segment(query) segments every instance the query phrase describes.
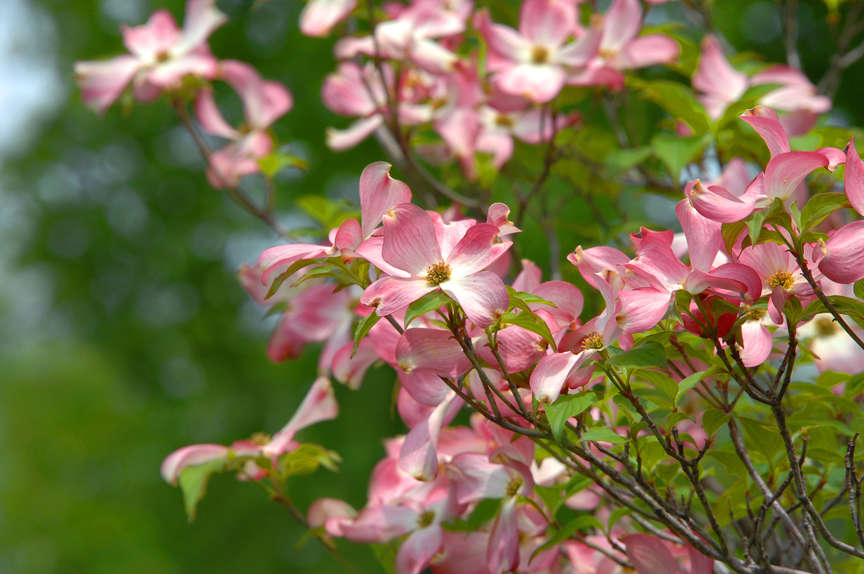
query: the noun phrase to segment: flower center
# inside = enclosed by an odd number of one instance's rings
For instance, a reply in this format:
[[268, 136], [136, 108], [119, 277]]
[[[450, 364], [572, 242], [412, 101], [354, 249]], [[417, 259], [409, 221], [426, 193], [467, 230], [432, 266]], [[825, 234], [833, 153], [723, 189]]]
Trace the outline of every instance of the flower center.
[[417, 523], [420, 528], [424, 528], [432, 524], [435, 518], [435, 514], [432, 510], [427, 510], [420, 515], [417, 520]]
[[451, 270], [450, 266], [442, 261], [429, 266], [426, 271], [427, 271], [426, 279], [431, 285], [436, 286], [450, 279], [451, 274]]
[[158, 52], [155, 57], [156, 62], [159, 63], [163, 63], [168, 61], [171, 57], [170, 53], [166, 50], [165, 50]]
[[506, 491], [508, 496], [515, 496], [519, 491], [523, 483], [522, 478], [512, 478], [508, 484]]
[[595, 350], [599, 350], [604, 348], [604, 342], [603, 338], [601, 334], [597, 332], [593, 332], [582, 340], [581, 345], [583, 350], [587, 350], [591, 349]]
[[819, 317], [814, 323], [815, 328], [818, 335], [822, 337], [830, 336], [836, 333], [838, 329], [837, 325], [831, 319], [824, 317]]
[[503, 127], [512, 127], [514, 124], [513, 120], [508, 116], [504, 114], [498, 114], [495, 120], [495, 125]]
[[259, 446], [263, 446], [269, 443], [271, 439], [270, 435], [260, 432], [256, 432], [250, 437], [250, 441], [254, 444]]
[[767, 278], [767, 285], [772, 288], [781, 287], [785, 290], [790, 290], [794, 284], [794, 280], [791, 273], [787, 271], [777, 271]]
[[533, 63], [538, 64], [542, 64], [546, 63], [549, 57], [549, 50], [544, 46], [539, 45], [535, 45], [532, 49], [531, 59]]

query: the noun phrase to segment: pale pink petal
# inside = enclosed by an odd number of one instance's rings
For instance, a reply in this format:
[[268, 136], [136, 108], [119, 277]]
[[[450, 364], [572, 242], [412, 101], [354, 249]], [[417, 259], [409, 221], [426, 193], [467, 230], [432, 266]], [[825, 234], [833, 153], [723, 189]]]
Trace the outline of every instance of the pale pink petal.
[[242, 62], [229, 60], [221, 62], [221, 72], [223, 79], [233, 87], [242, 98], [248, 123], [254, 129], [263, 129], [268, 127], [277, 119], [289, 111], [293, 102], [290, 92], [283, 85], [273, 82], [264, 81], [253, 67]]
[[364, 238], [368, 238], [381, 222], [385, 214], [398, 204], [411, 202], [412, 193], [404, 182], [395, 179], [390, 176], [391, 165], [385, 162], [375, 162], [367, 166], [361, 174], [359, 182], [359, 192], [361, 207], [362, 234]]
[[437, 523], [415, 531], [402, 544], [396, 556], [395, 569], [395, 574], [418, 574], [423, 571], [432, 559], [441, 549], [443, 538], [443, 531]]
[[144, 79], [155, 87], [165, 89], [176, 89], [180, 87], [183, 79], [188, 76], [192, 76], [204, 78], [211, 78], [215, 76], [219, 65], [216, 60], [211, 54], [201, 51], [195, 51], [173, 58], [153, 68], [146, 74]]
[[499, 168], [505, 164], [510, 158], [513, 152], [513, 139], [507, 131], [497, 130], [481, 129], [474, 144], [476, 151], [492, 155], [492, 162], [495, 167]]
[[315, 259], [323, 257], [329, 254], [331, 247], [326, 245], [306, 244], [288, 244], [271, 247], [261, 253], [258, 259], [258, 265], [262, 272], [261, 280], [263, 284], [268, 285], [292, 265], [302, 259]]
[[222, 189], [236, 187], [242, 177], [260, 172], [258, 160], [271, 152], [273, 143], [269, 133], [253, 131], [247, 134], [240, 140], [223, 147], [210, 156], [210, 165], [207, 171], [208, 179], [215, 188]]
[[630, 334], [643, 332], [654, 326], [665, 316], [672, 298], [672, 293], [656, 290], [652, 288], [639, 288], [641, 289], [623, 290], [618, 295], [622, 306], [616, 315], [616, 321], [623, 331]]
[[692, 80], [694, 88], [713, 97], [716, 104], [712, 117], [717, 118], [722, 114], [722, 110], [729, 104], [738, 100], [747, 88], [747, 76], [733, 68], [723, 54], [719, 41], [714, 36], [708, 35], [703, 38], [702, 45], [702, 51], [697, 71]]
[[513, 289], [523, 292], [532, 292], [540, 283], [542, 279], [542, 271], [539, 266], [527, 259], [522, 259], [522, 270], [514, 280], [512, 285]]
[[477, 115], [472, 109], [464, 108], [456, 108], [438, 118], [435, 123], [435, 130], [448, 146], [452, 154], [460, 158], [473, 158], [476, 141], [480, 127]]
[[546, 103], [559, 94], [564, 84], [565, 75], [562, 68], [549, 65], [521, 64], [510, 68], [497, 74], [494, 78], [495, 86], [502, 91], [514, 95], [518, 95], [537, 103]]
[[502, 574], [515, 570], [519, 564], [519, 534], [516, 517], [517, 497], [508, 497], [504, 501], [493, 524], [487, 549], [487, 558], [490, 574]]
[[315, 37], [322, 37], [327, 35], [334, 26], [346, 18], [353, 11], [357, 4], [357, 0], [312, 0], [306, 4], [300, 15], [300, 30], [305, 35]]
[[555, 304], [555, 308], [544, 304], [531, 304], [532, 309], [536, 311], [541, 309], [547, 312], [563, 326], [578, 319], [583, 309], [584, 299], [581, 292], [575, 285], [564, 281], [553, 280], [539, 284], [531, 293]]
[[396, 357], [399, 368], [408, 374], [416, 369], [428, 369], [438, 374], [452, 376], [456, 374], [461, 374], [468, 370], [470, 364], [464, 355], [461, 347], [452, 334], [448, 330], [433, 328], [410, 328], [400, 338], [396, 348]]
[[520, 35], [517, 31], [505, 26], [492, 23], [491, 19], [487, 10], [481, 10], [474, 16], [474, 25], [481, 33], [487, 45], [489, 71], [497, 71], [509, 66], [516, 62], [523, 61], [530, 56], [532, 48], [531, 43]]
[[772, 158], [783, 153], [789, 152], [791, 148], [787, 134], [779, 120], [777, 114], [769, 108], [759, 106], [739, 116], [744, 121], [750, 125], [762, 138], [769, 150]]
[[731, 193], [721, 186], [705, 186], [697, 181], [690, 190], [688, 197], [695, 210], [708, 219], [719, 222], [728, 223], [739, 221], [748, 216], [755, 208], [754, 202], [746, 200]]
[[198, 444], [180, 448], [165, 458], [161, 466], [161, 475], [165, 481], [176, 485], [181, 472], [184, 468], [201, 464], [222, 458], [228, 459], [229, 449], [223, 445], [211, 444]]
[[227, 21], [227, 17], [216, 8], [214, 0], [188, 0], [186, 10], [182, 34], [176, 50], [180, 52], [185, 52], [193, 50], [204, 44], [206, 40], [213, 32]]
[[858, 220], [845, 226], [830, 234], [825, 246], [826, 256], [819, 262], [819, 269], [830, 279], [839, 283], [850, 284], [864, 277], [864, 220]]
[[805, 135], [814, 127], [821, 115], [811, 111], [805, 110], [794, 110], [786, 113], [779, 119], [787, 134], [793, 137]]
[[773, 157], [769, 162], [765, 170], [765, 194], [770, 198], [779, 198], [784, 199], [790, 196], [804, 179], [813, 171], [821, 167], [826, 168], [829, 162], [825, 155], [816, 152], [792, 151]]
[[353, 521], [342, 526], [342, 531], [346, 539], [359, 543], [383, 543], [403, 535], [417, 528], [417, 513], [410, 508], [403, 506], [398, 506], [387, 504], [378, 504], [364, 508]]
[[361, 303], [368, 306], [376, 307], [376, 313], [380, 316], [386, 316], [401, 310], [436, 288], [425, 279], [407, 279], [392, 277], [383, 277], [367, 287], [361, 297]]
[[849, 141], [846, 152], [845, 185], [845, 191], [848, 199], [853, 208], [861, 215], [864, 216], [864, 165], [855, 147], [854, 138]]
[[448, 255], [447, 263], [451, 268], [453, 279], [465, 277], [485, 269], [512, 246], [512, 241], [500, 241], [498, 237], [499, 227], [486, 223], [479, 223], [469, 228], [465, 234]]
[[342, 529], [342, 525], [349, 522], [357, 515], [357, 511], [353, 507], [341, 500], [329, 498], [321, 498], [312, 503], [309, 508], [307, 514], [307, 520], [310, 528], [318, 528], [323, 526], [329, 535], [334, 536], [343, 536]]
[[770, 355], [773, 340], [770, 331], [759, 321], [747, 321], [741, 325], [741, 357], [743, 364], [747, 367], [754, 367], [762, 364]]
[[208, 133], [228, 139], [239, 139], [242, 135], [227, 123], [218, 108], [214, 100], [212, 90], [208, 87], [200, 90], [195, 103], [196, 116], [203, 129]]
[[443, 261], [441, 249], [437, 240], [435, 227], [432, 217], [420, 207], [410, 203], [403, 203], [392, 208], [383, 219], [383, 229], [384, 240], [382, 248], [382, 254], [385, 260], [395, 267], [409, 272], [414, 276], [425, 276], [429, 267]]
[[440, 404], [434, 408], [426, 419], [413, 427], [406, 437], [401, 448], [399, 458], [399, 468], [406, 472], [418, 480], [425, 481], [433, 480], [437, 476], [438, 466], [437, 444], [439, 435], [443, 426], [454, 417], [463, 404], [461, 399], [451, 390]]
[[573, 371], [579, 367], [586, 358], [585, 353], [581, 352], [577, 353], [565, 352], [547, 355], [540, 360], [532, 373], [530, 379], [530, 385], [536, 399], [544, 403], [552, 403], [557, 399], [562, 389]]
[[660, 538], [655, 536], [644, 534], [632, 534], [620, 538], [626, 547], [626, 553], [636, 570], [637, 574], [681, 574], [681, 570], [672, 554]]
[[712, 266], [717, 254], [724, 246], [721, 230], [722, 224], [707, 218], [700, 214], [692, 205], [687, 198], [679, 202], [676, 207], [676, 214], [681, 224], [686, 241], [691, 265], [694, 269], [706, 271]]
[[552, 57], [552, 63], [559, 64], [571, 68], [579, 68], [588, 65], [590, 61], [596, 57], [600, 48], [603, 32], [600, 28], [592, 27], [586, 34], [577, 40], [564, 46], [555, 52]]
[[377, 129], [383, 124], [383, 118], [379, 115], [375, 115], [370, 117], [361, 119], [355, 122], [345, 130], [338, 130], [334, 128], [327, 128], [325, 134], [326, 142], [328, 147], [333, 150], [340, 151], [354, 147], [371, 135]]
[[296, 432], [315, 423], [336, 418], [338, 414], [338, 405], [335, 399], [332, 386], [328, 378], [324, 377], [319, 377], [310, 388], [291, 420], [279, 432], [274, 435], [269, 443], [262, 448], [262, 452], [269, 457], [278, 456], [284, 452]]
[[487, 211], [487, 223], [494, 225], [499, 229], [499, 233], [507, 235], [521, 231], [515, 227], [510, 219], [510, 207], [503, 203], [497, 202], [490, 205]]
[[367, 116], [375, 112], [378, 106], [370, 97], [369, 91], [365, 88], [363, 71], [356, 63], [341, 63], [336, 73], [329, 74], [323, 83], [321, 96], [326, 107], [335, 113], [346, 116]]
[[337, 230], [333, 240], [333, 244], [336, 249], [347, 250], [352, 250], [358, 247], [363, 240], [361, 229], [361, 225], [355, 218], [349, 218], [342, 223]]
[[100, 61], [76, 62], [74, 67], [76, 80], [80, 87], [84, 103], [89, 107], [101, 113], [105, 111], [123, 92], [139, 68], [139, 61], [133, 56], [120, 56], [109, 60]]
[[180, 32], [172, 15], [165, 10], [158, 10], [152, 14], [146, 24], [135, 27], [121, 27], [124, 45], [134, 55], [147, 62], [153, 62], [161, 55], [168, 56], [179, 36]]
[[410, 60], [419, 68], [434, 74], [444, 74], [454, 70], [456, 64], [459, 60], [458, 56], [438, 43], [430, 39], [421, 38], [416, 40], [416, 37], [410, 46]]
[[354, 251], [357, 256], [366, 260], [385, 274], [394, 277], [401, 277], [406, 278], [410, 277], [410, 273], [392, 266], [383, 259], [382, 251], [383, 245], [383, 236], [379, 234], [365, 239]]
[[661, 34], [651, 34], [636, 38], [627, 44], [617, 55], [614, 61], [615, 67], [619, 69], [632, 69], [645, 67], [653, 65], [672, 62], [679, 56], [680, 47], [676, 41], [669, 37]]
[[506, 311], [509, 301], [509, 295], [504, 284], [499, 276], [489, 271], [483, 271], [467, 277], [456, 278], [441, 284], [441, 289], [457, 301], [467, 316], [476, 326], [484, 328], [493, 322]]
[[461, 452], [450, 461], [454, 471], [453, 478], [459, 503], [464, 504], [488, 498], [505, 498], [511, 478], [510, 474], [504, 465], [491, 462], [487, 453]]
[[606, 52], [617, 53], [629, 42], [635, 38], [641, 25], [642, 10], [638, 0], [614, 0], [612, 4], [606, 13], [603, 22], [603, 38], [601, 44], [601, 49]]
[[762, 289], [762, 281], [757, 273], [751, 267], [737, 263], [726, 263], [715, 268], [710, 271], [712, 279], [708, 282], [714, 286], [721, 285], [716, 281], [717, 277], [734, 281], [734, 284], [722, 288], [746, 294], [750, 301], [755, 301], [760, 297]]
[[[435, 369], [420, 368], [407, 373], [400, 374], [399, 379], [403, 388], [417, 404], [430, 407], [434, 407], [440, 404], [452, 390], [441, 380], [440, 376]], [[441, 366], [447, 375], [451, 369], [447, 366]]]
[[[498, 351], [503, 360], [505, 368], [508, 373], [515, 373], [528, 369], [538, 361], [544, 354], [545, 344], [540, 336], [532, 332], [517, 326], [508, 326], [498, 331], [497, 335]], [[484, 361], [497, 367], [497, 360], [486, 342], [479, 342], [475, 344], [478, 353]]]
[[576, 24], [576, 7], [573, 3], [566, 0], [525, 0], [522, 4], [520, 12], [519, 32], [525, 37], [538, 44], [557, 46], [563, 44], [573, 31]]

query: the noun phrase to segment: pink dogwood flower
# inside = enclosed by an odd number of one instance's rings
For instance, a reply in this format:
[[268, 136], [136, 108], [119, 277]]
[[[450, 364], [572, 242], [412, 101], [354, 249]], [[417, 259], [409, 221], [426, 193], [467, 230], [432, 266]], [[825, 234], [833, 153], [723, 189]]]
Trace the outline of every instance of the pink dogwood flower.
[[141, 102], [152, 101], [163, 92], [179, 88], [182, 79], [187, 76], [210, 78], [217, 72], [217, 62], [210, 52], [206, 41], [210, 34], [226, 21], [226, 17], [216, 8], [214, 0], [188, 0], [186, 7], [186, 16], [183, 29], [178, 29], [173, 16], [163, 9], [153, 13], [146, 24], [135, 27], [122, 27], [124, 43], [130, 54], [103, 61], [76, 62], [75, 73], [81, 89], [84, 102], [96, 111], [103, 112], [113, 104], [132, 81], [134, 98]]
[[231, 127], [224, 119], [215, 102], [210, 88], [201, 89], [196, 102], [197, 118], [206, 132], [233, 141], [211, 155], [207, 175], [212, 185], [217, 188], [236, 187], [242, 177], [259, 172], [258, 160], [272, 151], [273, 141], [268, 130], [273, 123], [291, 109], [293, 101], [290, 92], [278, 82], [264, 81], [252, 67], [244, 63], [230, 60], [221, 62], [219, 66], [219, 77], [233, 87], [243, 100], [246, 123], [238, 129]]
[[300, 30], [304, 35], [314, 37], [323, 37], [329, 34], [333, 27], [343, 20], [347, 18], [357, 5], [357, 0], [311, 0], [304, 7], [300, 15]]
[[499, 314], [506, 310], [509, 298], [505, 287], [499, 276], [485, 269], [509, 249], [512, 242], [498, 240], [498, 227], [484, 223], [477, 223], [465, 229], [461, 225], [451, 230], [437, 225], [429, 213], [414, 204], [398, 204], [384, 219], [382, 258], [398, 274], [382, 277], [368, 287], [361, 298], [363, 304], [375, 307], [380, 316], [389, 315], [406, 307], [415, 300], [438, 288], [458, 302], [469, 319], [478, 326], [484, 327], [492, 323]]

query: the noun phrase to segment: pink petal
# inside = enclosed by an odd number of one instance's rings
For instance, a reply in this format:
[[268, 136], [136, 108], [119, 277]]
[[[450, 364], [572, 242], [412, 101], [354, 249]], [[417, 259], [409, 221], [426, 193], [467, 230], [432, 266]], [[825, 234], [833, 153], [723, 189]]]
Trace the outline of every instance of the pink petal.
[[208, 86], [199, 91], [195, 104], [196, 116], [203, 129], [210, 134], [219, 136], [228, 139], [239, 139], [242, 135], [227, 123], [218, 108], [214, 100], [212, 90]]
[[524, 60], [526, 56], [530, 55], [532, 47], [530, 42], [513, 29], [499, 24], [493, 24], [487, 10], [481, 10], [474, 16], [474, 25], [481, 33], [487, 45], [490, 71], [497, 71], [516, 62]]
[[[711, 270], [710, 274], [712, 278], [709, 282], [711, 285], [722, 289], [727, 289], [742, 293], [746, 293], [747, 298], [752, 301], [756, 300], [760, 297], [762, 289], [762, 281], [758, 274], [751, 267], [737, 263], [726, 263]], [[735, 284], [724, 286], [716, 281], [717, 278], [732, 280]]]
[[254, 131], [248, 133], [240, 140], [225, 146], [212, 154], [210, 158], [210, 165], [207, 172], [208, 179], [213, 187], [221, 189], [236, 187], [242, 177], [260, 172], [258, 160], [271, 152], [273, 141], [267, 132]]
[[688, 544], [687, 546], [687, 550], [690, 560], [690, 574], [712, 574], [714, 571], [714, 560], [706, 556]]
[[441, 550], [443, 539], [443, 531], [437, 523], [415, 531], [403, 542], [396, 556], [395, 567], [396, 574], [418, 574], [423, 571], [435, 555]]
[[616, 315], [616, 321], [625, 333], [640, 333], [653, 327], [665, 316], [673, 295], [669, 292], [659, 291], [652, 288], [639, 288], [641, 289], [623, 290], [618, 295], [622, 306]]
[[854, 138], [849, 141], [846, 152], [845, 185], [846, 196], [853, 207], [860, 215], [864, 215], [864, 165], [855, 147]]
[[395, 179], [390, 176], [391, 165], [385, 162], [375, 162], [364, 168], [359, 181], [359, 192], [361, 207], [362, 234], [364, 238], [368, 238], [381, 222], [384, 215], [398, 204], [411, 202], [412, 193], [404, 182]]
[[780, 154], [790, 152], [790, 146], [788, 137], [777, 115], [773, 110], [760, 106], [738, 116], [744, 121], [750, 125], [762, 138], [769, 150], [772, 158]]
[[[516, 373], [529, 368], [544, 355], [545, 347], [543, 340], [539, 335], [517, 326], [508, 326], [498, 331], [497, 337], [498, 350], [508, 373]], [[486, 342], [476, 344], [478, 353], [484, 361], [497, 367], [497, 361]], [[481, 399], [486, 399], [485, 394]]]
[[702, 51], [697, 71], [692, 80], [694, 88], [712, 96], [718, 104], [715, 111], [712, 115], [715, 119], [722, 115], [722, 110], [729, 104], [736, 101], [745, 92], [747, 85], [747, 77], [733, 68], [725, 57], [719, 42], [714, 36], [706, 35], [702, 42]]
[[826, 168], [829, 162], [825, 155], [817, 152], [792, 151], [772, 157], [765, 170], [765, 194], [770, 198], [778, 197], [782, 199], [788, 198], [805, 178], [813, 171], [821, 167]]
[[426, 279], [407, 279], [385, 276], [371, 284], [361, 295], [361, 303], [368, 306], [376, 307], [376, 313], [383, 317], [404, 309], [413, 302], [435, 289], [435, 286], [430, 285]]
[[292, 418], [279, 432], [274, 435], [269, 443], [262, 448], [262, 452], [267, 456], [271, 457], [278, 456], [285, 452], [297, 431], [315, 423], [336, 418], [338, 414], [338, 407], [330, 381], [325, 377], [319, 377], [312, 385]]
[[156, 60], [157, 55], [163, 54], [168, 55], [179, 37], [180, 33], [172, 15], [165, 10], [158, 10], [152, 14], [145, 25], [133, 27], [122, 26], [123, 42], [127, 49], [134, 55], [143, 60], [150, 61]]
[[451, 463], [454, 470], [454, 479], [458, 503], [465, 504], [488, 498], [502, 498], [506, 496], [511, 477], [505, 466], [490, 461], [488, 454], [484, 453], [463, 452], [452, 458]]
[[607, 52], [617, 53], [629, 42], [636, 37], [641, 25], [642, 10], [638, 0], [614, 0], [612, 4], [606, 13], [603, 22], [603, 37], [600, 49]]
[[450, 332], [442, 329], [432, 328], [409, 328], [400, 338], [396, 348], [396, 357], [399, 367], [404, 371], [409, 373], [416, 369], [428, 369], [440, 375], [452, 376], [462, 374], [469, 369], [470, 364], [464, 355], [461, 347]]
[[525, 0], [522, 4], [520, 12], [519, 32], [525, 37], [538, 44], [557, 46], [563, 44], [573, 31], [576, 24], [576, 13], [575, 6], [572, 2], [560, 0]]
[[316, 528], [324, 526], [328, 534], [332, 536], [343, 536], [342, 529], [342, 525], [352, 519], [357, 515], [357, 511], [347, 503], [341, 500], [329, 498], [321, 498], [312, 503], [309, 508], [307, 514], [307, 521], [310, 528]]
[[557, 305], [553, 309], [544, 304], [532, 304], [531, 309], [536, 310], [545, 310], [563, 326], [578, 319], [583, 309], [584, 299], [581, 292], [576, 286], [564, 281], [553, 280], [541, 284], [531, 291], [532, 293]]
[[697, 181], [689, 193], [688, 198], [695, 210], [705, 217], [711, 220], [724, 223], [729, 223], [742, 220], [755, 210], [755, 204], [751, 201], [747, 201], [743, 198], [734, 195], [721, 186], [704, 186]]
[[356, 6], [357, 0], [313, 0], [306, 4], [300, 15], [300, 30], [305, 35], [315, 37], [322, 37], [327, 35], [336, 24], [347, 18]]
[[345, 537], [353, 542], [362, 543], [383, 543], [408, 533], [417, 527], [417, 512], [407, 507], [388, 504], [377, 504], [363, 509], [352, 522], [343, 525], [342, 530]]
[[563, 69], [557, 66], [545, 65], [521, 64], [510, 68], [494, 76], [495, 87], [507, 93], [521, 96], [536, 103], [545, 103], [551, 100], [559, 94], [564, 84], [565, 76]]
[[367, 116], [375, 112], [378, 107], [365, 87], [363, 70], [355, 63], [341, 63], [336, 73], [330, 74], [326, 77], [322, 87], [322, 98], [326, 107], [335, 113], [346, 116]]
[[743, 364], [747, 367], [754, 367], [762, 364], [769, 356], [772, 348], [773, 340], [770, 331], [759, 321], [747, 321], [741, 325], [741, 357]]
[[504, 284], [499, 276], [492, 272], [483, 271], [467, 277], [455, 278], [440, 285], [441, 289], [458, 302], [468, 318], [478, 327], [484, 328], [493, 322], [506, 311], [509, 301], [509, 295]]
[[544, 403], [553, 403], [558, 397], [564, 385], [572, 372], [580, 366], [586, 359], [585, 352], [574, 353], [564, 352], [550, 354], [541, 359], [532, 373], [530, 379], [530, 385], [536, 399]]
[[512, 246], [512, 241], [500, 241], [498, 237], [499, 227], [486, 223], [479, 223], [469, 228], [465, 234], [448, 255], [447, 263], [451, 268], [454, 279], [468, 276], [485, 269]]
[[363, 239], [361, 229], [361, 225], [355, 218], [349, 218], [342, 223], [337, 230], [333, 240], [333, 244], [336, 249], [343, 250], [353, 250], [360, 246]]
[[206, 40], [213, 32], [227, 21], [227, 17], [216, 8], [214, 0], [188, 0], [186, 10], [182, 35], [176, 50], [183, 52], [191, 51], [205, 44]]
[[283, 85], [273, 82], [264, 81], [250, 65], [236, 61], [230, 60], [221, 62], [222, 78], [236, 90], [243, 100], [247, 120], [252, 129], [263, 129], [268, 127], [277, 119], [289, 111], [292, 106], [293, 102], [290, 92]]
[[850, 284], [864, 277], [864, 220], [858, 220], [845, 226], [830, 234], [825, 246], [826, 256], [819, 262], [819, 269], [831, 280], [843, 284]]
[[76, 80], [81, 89], [83, 102], [89, 107], [100, 113], [104, 112], [123, 92], [137, 71], [140, 65], [138, 59], [132, 56], [120, 56], [109, 60], [103, 61], [75, 62], [75, 69]]
[[442, 427], [455, 416], [463, 404], [461, 399], [453, 391], [449, 391], [448, 395], [438, 406], [434, 408], [425, 420], [415, 425], [407, 435], [401, 447], [399, 458], [399, 468], [411, 475], [417, 480], [426, 481], [432, 480], [437, 476], [438, 468], [438, 459], [437, 450], [438, 438]]
[[718, 252], [723, 249], [724, 243], [721, 230], [722, 224], [707, 218], [700, 214], [692, 205], [687, 198], [679, 202], [676, 207], [676, 214], [681, 224], [686, 241], [691, 265], [694, 269], [706, 271], [712, 266]]
[[227, 458], [230, 449], [222, 445], [212, 444], [198, 444], [180, 448], [165, 458], [161, 466], [161, 475], [165, 481], [176, 485], [181, 472], [185, 468], [189, 466], [194, 466], [222, 458]]
[[338, 130], [334, 128], [327, 128], [325, 136], [327, 145], [330, 149], [340, 151], [354, 147], [370, 135], [383, 124], [383, 118], [379, 115], [375, 115], [370, 117], [361, 119], [355, 122], [345, 130]]
[[633, 534], [620, 538], [626, 547], [626, 553], [636, 570], [637, 574], [680, 574], [681, 570], [672, 554], [660, 538], [655, 536], [644, 534]]
[[493, 524], [486, 553], [490, 574], [501, 574], [515, 570], [519, 564], [519, 534], [516, 517], [516, 497], [508, 497], [504, 501]]
[[146, 74], [145, 79], [154, 87], [164, 89], [175, 89], [179, 88], [183, 79], [187, 76], [193, 76], [203, 78], [212, 78], [216, 73], [218, 66], [216, 59], [210, 54], [206, 52], [191, 52], [183, 55], [178, 56], [156, 66]]
[[[418, 404], [429, 407], [439, 406], [451, 391], [449, 387], [441, 380], [439, 375], [435, 369], [427, 368], [420, 368], [407, 373], [400, 374], [399, 379], [404, 389], [411, 398]], [[443, 367], [445, 370], [449, 371], [449, 367]]]
[[514, 280], [512, 286], [514, 290], [525, 292], [531, 292], [539, 285], [542, 278], [542, 270], [534, 263], [527, 259], [522, 259], [522, 270]]
[[385, 260], [395, 267], [409, 272], [414, 276], [425, 276], [428, 267], [442, 262], [441, 250], [437, 240], [434, 222], [427, 212], [414, 204], [405, 203], [394, 206], [383, 220], [384, 225], [382, 253]]
[[629, 42], [615, 58], [615, 67], [619, 69], [631, 69], [672, 62], [677, 58], [680, 52], [680, 47], [676, 41], [669, 37], [661, 34], [652, 34], [638, 37]]
[[592, 27], [579, 39], [562, 47], [553, 55], [552, 62], [570, 68], [578, 68], [586, 66], [597, 57], [603, 35], [603, 31], [596, 27]]
[[315, 259], [323, 257], [330, 253], [331, 247], [326, 245], [306, 244], [288, 244], [271, 247], [261, 253], [258, 259], [258, 265], [262, 272], [261, 282], [268, 285], [292, 265], [302, 259]]

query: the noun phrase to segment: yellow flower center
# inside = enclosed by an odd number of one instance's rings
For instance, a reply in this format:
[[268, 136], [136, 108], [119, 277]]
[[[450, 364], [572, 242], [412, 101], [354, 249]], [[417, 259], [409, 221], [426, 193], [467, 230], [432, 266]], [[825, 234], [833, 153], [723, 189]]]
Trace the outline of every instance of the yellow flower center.
[[430, 285], [436, 286], [450, 279], [451, 273], [451, 267], [442, 261], [429, 266], [426, 271], [427, 271], [426, 278]]
[[582, 340], [581, 345], [583, 350], [599, 350], [604, 348], [604, 342], [603, 338], [601, 334], [597, 332], [593, 332]]
[[767, 278], [767, 285], [772, 288], [781, 287], [785, 290], [790, 290], [794, 284], [794, 280], [791, 273], [787, 271], [777, 271]]
[[262, 432], [256, 432], [250, 437], [250, 441], [254, 444], [259, 446], [263, 446], [269, 443], [271, 439], [270, 435]]
[[512, 478], [508, 484], [506, 491], [508, 496], [515, 496], [519, 491], [523, 483], [522, 479], [518, 478]]
[[838, 328], [836, 324], [833, 320], [826, 317], [820, 317], [813, 322], [818, 336], [822, 337], [826, 337], [834, 335], [837, 332]]
[[435, 514], [432, 510], [427, 510], [420, 515], [417, 520], [417, 523], [420, 528], [424, 528], [432, 524], [435, 518]]
[[549, 51], [545, 46], [535, 45], [532, 50], [531, 59], [533, 63], [538, 64], [542, 64], [546, 63], [549, 57]]
[[508, 116], [504, 114], [498, 114], [495, 120], [496, 125], [503, 127], [512, 127], [514, 124], [513, 120]]

